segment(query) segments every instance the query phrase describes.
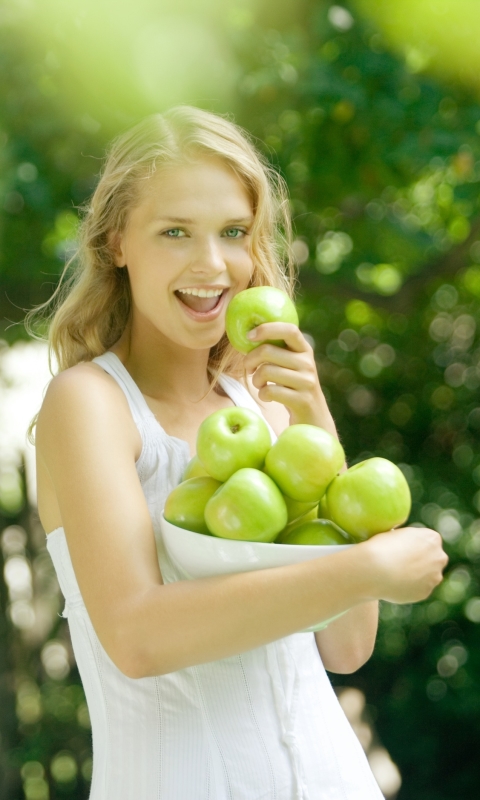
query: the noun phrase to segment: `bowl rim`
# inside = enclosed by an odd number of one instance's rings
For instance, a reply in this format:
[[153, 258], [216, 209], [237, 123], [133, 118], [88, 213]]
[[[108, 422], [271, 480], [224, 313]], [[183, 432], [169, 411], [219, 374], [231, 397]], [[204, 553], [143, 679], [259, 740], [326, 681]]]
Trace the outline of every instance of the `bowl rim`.
[[337, 544], [329, 545], [303, 544], [286, 544], [278, 542], [258, 542], [250, 540], [238, 539], [232, 539], [215, 536], [214, 534], [205, 534], [188, 529], [175, 525], [167, 520], [164, 515], [164, 511], [162, 509], [161, 517], [163, 522], [180, 531], [193, 536], [200, 536], [207, 540], [221, 542], [225, 546], [235, 548], [235, 547], [248, 545], [260, 548], [260, 551], [267, 547], [271, 553], [271, 546], [282, 548], [288, 547], [291, 548], [315, 548], [323, 551], [327, 548], [335, 548], [336, 551], [340, 548], [349, 548], [355, 545], [356, 543]]

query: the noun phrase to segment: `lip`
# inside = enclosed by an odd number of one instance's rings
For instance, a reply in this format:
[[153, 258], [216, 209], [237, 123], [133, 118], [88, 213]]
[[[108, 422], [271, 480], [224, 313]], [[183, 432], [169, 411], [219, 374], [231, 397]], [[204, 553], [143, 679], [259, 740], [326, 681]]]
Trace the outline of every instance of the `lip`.
[[206, 285], [199, 287], [181, 287], [184, 288], [189, 288], [216, 289], [223, 288], [223, 293], [220, 297], [219, 301], [215, 307], [211, 311], [205, 312], [197, 312], [185, 305], [176, 294], [174, 294], [176, 301], [184, 312], [189, 318], [199, 322], [209, 322], [214, 320], [220, 316], [227, 302], [227, 297], [229, 294], [229, 287], [211, 286]]

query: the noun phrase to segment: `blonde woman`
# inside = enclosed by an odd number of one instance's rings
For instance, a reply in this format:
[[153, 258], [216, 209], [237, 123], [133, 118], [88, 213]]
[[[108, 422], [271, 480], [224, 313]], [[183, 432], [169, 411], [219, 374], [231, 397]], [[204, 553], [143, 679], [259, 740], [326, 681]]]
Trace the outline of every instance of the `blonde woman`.
[[[270, 284], [292, 292], [294, 279], [288, 257], [290, 228], [287, 197], [281, 178], [267, 166], [244, 131], [225, 118], [186, 106], [146, 119], [113, 143], [96, 190], [84, 214], [75, 269], [55, 293], [48, 340], [60, 366], [47, 391], [36, 425], [39, 512], [63, 594], [74, 651], [87, 698], [93, 729], [93, 776], [90, 800], [374, 800], [381, 796], [364, 755], [336, 699], [325, 671], [352, 673], [368, 660], [375, 642], [379, 598], [399, 603], [423, 600], [441, 580], [446, 558], [436, 532], [415, 528], [386, 533], [341, 553], [292, 566], [192, 581], [181, 581], [162, 544], [159, 521], [166, 496], [178, 483], [194, 450], [198, 425], [215, 410], [238, 404], [264, 414], [273, 438], [291, 423], [310, 423], [337, 434], [319, 382], [311, 347], [295, 326], [277, 323], [257, 327], [257, 340], [284, 339], [286, 350], [265, 343], [244, 358], [234, 355], [225, 337], [225, 308], [234, 294], [252, 285]], [[344, 615], [317, 634], [300, 631], [346, 610]]]

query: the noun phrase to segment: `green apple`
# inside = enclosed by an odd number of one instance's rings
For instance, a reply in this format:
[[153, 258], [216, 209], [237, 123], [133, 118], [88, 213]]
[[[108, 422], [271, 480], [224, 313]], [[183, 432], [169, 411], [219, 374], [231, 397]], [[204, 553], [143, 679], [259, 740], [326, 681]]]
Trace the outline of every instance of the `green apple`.
[[320, 500], [318, 506], [318, 510], [317, 515], [319, 519], [323, 519], [330, 520], [331, 518], [330, 513], [328, 507], [327, 497], [327, 493], [325, 493]]
[[[246, 354], [263, 342], [252, 342], [247, 337], [248, 332], [262, 323], [271, 322], [284, 322], [293, 324], [298, 327], [299, 321], [296, 309], [292, 301], [285, 292], [277, 288], [269, 286], [259, 286], [250, 288], [237, 293], [230, 302], [227, 308], [225, 322], [228, 339], [234, 348], [240, 352]], [[284, 347], [284, 341], [272, 340], [273, 344]]]
[[288, 523], [286, 527], [282, 530], [274, 542], [279, 543], [283, 543], [283, 540], [290, 535], [290, 533], [298, 527], [303, 525], [308, 522], [312, 520], [316, 520], [317, 516], [316, 509], [312, 510], [303, 516], [293, 521]]
[[285, 544], [308, 545], [338, 545], [353, 544], [354, 540], [350, 535], [343, 531], [334, 523], [328, 520], [320, 519], [314, 519], [288, 526], [276, 539], [276, 543]]
[[262, 469], [266, 455], [271, 445], [271, 436], [266, 423], [262, 417], [254, 411], [240, 407], [229, 407], [215, 412], [208, 416], [201, 424], [197, 436], [197, 456], [209, 475], [220, 481], [224, 482], [236, 471], [243, 468]]
[[316, 516], [317, 507], [315, 502], [307, 503], [302, 503], [291, 498], [284, 494], [284, 499], [287, 507], [288, 517], [288, 523], [292, 522], [302, 517], [302, 518], [308, 513], [313, 511], [313, 515]]
[[367, 539], [375, 534], [389, 530], [405, 522], [411, 510], [411, 497], [408, 484], [401, 470], [389, 460], [377, 456], [354, 465], [333, 480], [328, 488], [326, 501], [330, 517], [337, 525], [349, 533], [358, 541]]
[[198, 456], [194, 456], [188, 463], [183, 474], [182, 481], [197, 477], [211, 477], [206, 470], [199, 459]]
[[345, 458], [343, 448], [336, 438], [320, 427], [304, 424], [294, 424], [283, 431], [266, 455], [264, 471], [274, 480], [285, 495], [297, 501], [318, 503], [330, 483], [344, 464]]
[[207, 503], [222, 484], [218, 481], [210, 477], [198, 477], [189, 479], [179, 484], [167, 497], [164, 510], [164, 516], [167, 521], [176, 526], [199, 533], [206, 534], [210, 533], [206, 523], [204, 514]]
[[205, 509], [205, 518], [208, 528], [214, 535], [222, 538], [271, 543], [287, 523], [287, 511], [284, 499], [276, 484], [260, 470], [249, 468], [243, 468], [234, 473], [215, 493], [208, 502]]

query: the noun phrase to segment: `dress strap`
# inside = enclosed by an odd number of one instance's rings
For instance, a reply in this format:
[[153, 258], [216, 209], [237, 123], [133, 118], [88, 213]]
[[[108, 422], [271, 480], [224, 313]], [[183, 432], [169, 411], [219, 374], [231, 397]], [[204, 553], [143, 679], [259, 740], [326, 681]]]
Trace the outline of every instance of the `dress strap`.
[[115, 353], [108, 351], [92, 360], [100, 366], [115, 379], [124, 393], [128, 402], [133, 417], [136, 423], [147, 418], [155, 418], [140, 390], [128, 371]]

